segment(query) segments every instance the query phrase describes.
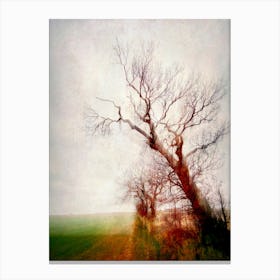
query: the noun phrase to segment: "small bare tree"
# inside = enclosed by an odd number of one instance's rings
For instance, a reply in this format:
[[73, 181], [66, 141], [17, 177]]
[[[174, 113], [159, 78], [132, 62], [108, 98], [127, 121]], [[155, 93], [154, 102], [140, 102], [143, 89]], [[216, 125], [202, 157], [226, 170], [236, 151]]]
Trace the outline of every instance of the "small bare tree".
[[161, 158], [154, 154], [149, 163], [142, 166], [140, 161], [139, 163], [139, 167], [133, 168], [133, 170], [128, 170], [127, 174], [126, 174], [124, 183], [127, 187], [126, 191], [124, 195], [124, 200], [130, 199], [134, 199], [136, 206], [137, 211], [140, 216], [153, 220], [156, 216], [158, 207], [168, 204], [170, 204], [175, 197], [172, 193], [172, 189], [174, 186], [170, 179], [172, 171], [167, 163]]
[[[219, 122], [220, 102], [226, 91], [226, 87], [220, 80], [208, 81], [200, 75], [192, 74], [186, 77], [182, 67], [175, 66], [163, 69], [155, 60], [155, 50], [153, 44], [141, 45], [140, 50], [133, 52], [128, 48], [123, 47], [117, 40], [114, 50], [116, 57], [124, 75], [124, 79], [128, 89], [127, 104], [129, 110], [122, 104], [118, 104], [113, 100], [98, 98], [100, 101], [112, 103], [112, 113], [115, 112], [115, 116], [104, 116], [91, 107], [87, 112], [87, 129], [93, 133], [108, 133], [115, 124], [124, 124], [143, 138], [148, 146], [162, 157], [178, 180], [177, 185], [179, 187], [181, 199], [188, 200], [199, 222], [203, 226], [204, 221], [213, 216], [208, 202], [198, 186], [202, 174], [218, 166], [218, 162], [215, 158], [217, 144], [229, 131], [228, 121]], [[146, 186], [139, 182], [140, 190]]]
[[225, 227], [228, 228], [230, 227], [230, 217], [229, 204], [226, 200], [223, 191], [221, 190], [221, 186], [217, 186], [216, 189], [216, 194], [215, 198], [216, 202], [215, 204], [217, 205], [216, 212], [217, 219], [223, 222]]

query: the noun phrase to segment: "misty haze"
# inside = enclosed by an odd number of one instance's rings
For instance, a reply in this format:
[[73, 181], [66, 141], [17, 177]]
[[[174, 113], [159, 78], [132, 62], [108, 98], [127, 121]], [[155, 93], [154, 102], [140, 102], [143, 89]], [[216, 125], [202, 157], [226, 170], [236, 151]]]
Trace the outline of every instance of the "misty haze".
[[50, 260], [230, 260], [230, 63], [230, 20], [50, 20]]

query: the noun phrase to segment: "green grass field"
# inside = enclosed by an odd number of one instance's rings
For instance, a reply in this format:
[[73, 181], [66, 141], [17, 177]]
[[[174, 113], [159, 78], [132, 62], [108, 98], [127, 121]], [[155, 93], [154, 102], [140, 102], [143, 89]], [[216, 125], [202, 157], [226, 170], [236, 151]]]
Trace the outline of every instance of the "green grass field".
[[134, 213], [115, 213], [113, 214], [76, 215], [70, 216], [50, 216], [50, 260], [123, 260], [130, 259], [131, 255], [130, 248], [130, 238], [133, 227], [134, 217]]

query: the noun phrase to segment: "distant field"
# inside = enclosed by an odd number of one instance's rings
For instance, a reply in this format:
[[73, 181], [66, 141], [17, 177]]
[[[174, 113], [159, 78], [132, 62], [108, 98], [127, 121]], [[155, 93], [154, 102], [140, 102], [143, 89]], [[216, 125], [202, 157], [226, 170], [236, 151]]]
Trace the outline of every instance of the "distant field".
[[134, 213], [115, 213], [111, 214], [78, 215], [60, 216], [50, 216], [50, 260], [125, 260], [131, 258], [130, 245], [130, 239], [133, 228], [134, 217]]

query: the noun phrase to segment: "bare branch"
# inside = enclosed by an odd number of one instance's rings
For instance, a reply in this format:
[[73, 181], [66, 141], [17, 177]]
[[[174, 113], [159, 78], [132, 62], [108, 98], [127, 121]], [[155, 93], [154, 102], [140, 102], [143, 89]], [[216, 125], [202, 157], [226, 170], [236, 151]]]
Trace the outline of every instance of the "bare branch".
[[201, 151], [205, 151], [219, 142], [223, 137], [224, 136], [229, 133], [229, 125], [230, 124], [226, 123], [220, 126], [214, 133], [212, 132], [205, 132], [198, 138], [197, 139], [196, 147], [185, 156], [188, 158], [194, 154], [195, 153]]
[[110, 132], [111, 125], [115, 123], [119, 123], [122, 122], [128, 124], [131, 129], [136, 131], [142, 135], [147, 139], [150, 140], [150, 136], [142, 129], [136, 125], [130, 120], [128, 118], [124, 118], [122, 114], [121, 107], [122, 106], [117, 105], [114, 101], [97, 97], [97, 99], [101, 100], [102, 101], [112, 103], [113, 105], [117, 110], [118, 114], [118, 118], [114, 119], [107, 117], [100, 116], [95, 110], [91, 108], [87, 108], [87, 111], [85, 116], [86, 118], [86, 125], [87, 129], [93, 133], [96, 133], [98, 130], [102, 132], [101, 133], [105, 134]]

